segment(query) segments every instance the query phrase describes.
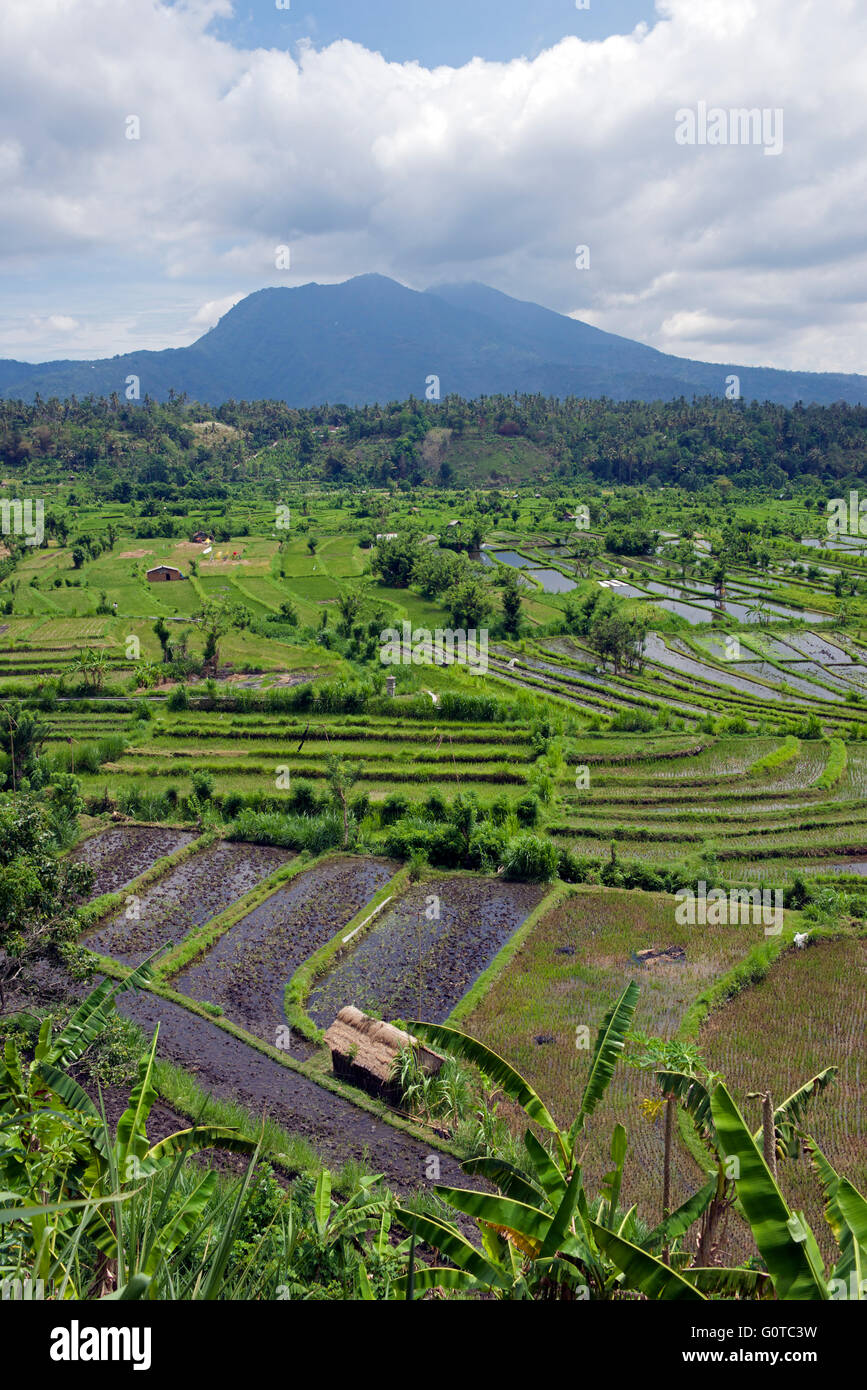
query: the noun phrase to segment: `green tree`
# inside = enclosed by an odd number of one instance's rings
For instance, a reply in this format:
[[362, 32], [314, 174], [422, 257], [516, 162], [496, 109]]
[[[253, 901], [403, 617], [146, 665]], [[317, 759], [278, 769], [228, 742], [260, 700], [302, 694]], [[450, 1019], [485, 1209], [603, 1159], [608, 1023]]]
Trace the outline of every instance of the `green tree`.
[[379, 576], [384, 584], [390, 587], [407, 588], [412, 581], [415, 567], [420, 548], [418, 536], [413, 533], [407, 533], [389, 537], [384, 537], [378, 541], [371, 554], [371, 571]]
[[486, 580], [480, 575], [470, 573], [447, 591], [443, 599], [444, 605], [449, 614], [452, 627], [458, 629], [478, 629], [493, 611], [494, 607], [492, 592]]
[[36, 712], [23, 707], [19, 701], [12, 701], [0, 707], [0, 748], [9, 757], [7, 780], [13, 791], [19, 789], [23, 779], [32, 777], [37, 765], [40, 752], [51, 728], [41, 720]]
[[598, 557], [600, 548], [598, 538], [586, 533], [579, 532], [569, 539], [572, 550], [572, 558], [579, 575], [585, 577], [590, 574], [594, 560]]
[[521, 618], [521, 603], [520, 580], [514, 569], [510, 568], [502, 581], [503, 596], [502, 601], [503, 624], [506, 632], [511, 636], [517, 636], [520, 628]]
[[629, 613], [625, 604], [608, 593], [602, 600], [598, 601], [593, 610], [587, 633], [589, 643], [604, 661], [611, 660], [616, 676], [624, 670], [641, 669], [643, 663], [644, 645], [649, 625], [647, 617], [641, 612]]
[[25, 983], [38, 960], [67, 967], [79, 978], [85, 978], [90, 969], [86, 953], [75, 949], [81, 929], [76, 904], [92, 882], [92, 869], [61, 857], [61, 838], [50, 802], [41, 802], [34, 794], [0, 795], [0, 1012], [5, 1008], [9, 987]]
[[203, 657], [205, 666], [216, 667], [219, 663], [219, 644], [222, 637], [233, 628], [244, 628], [250, 625], [250, 612], [241, 604], [215, 599], [206, 601], [200, 610], [193, 616], [193, 620], [199, 627], [205, 638]]
[[363, 606], [363, 597], [357, 589], [346, 589], [338, 597], [337, 604], [340, 615], [340, 619], [337, 626], [337, 630], [339, 634], [346, 637], [350, 636], [354, 624]]
[[431, 599], [435, 598], [457, 580], [463, 561], [451, 551], [445, 551], [433, 545], [428, 545], [421, 548], [413, 566], [412, 581], [417, 585], [424, 596]]
[[350, 762], [336, 753], [330, 753], [326, 760], [326, 776], [335, 806], [341, 811], [343, 823], [343, 848], [348, 847], [350, 830], [350, 814], [348, 802], [349, 793], [361, 774], [362, 764]]

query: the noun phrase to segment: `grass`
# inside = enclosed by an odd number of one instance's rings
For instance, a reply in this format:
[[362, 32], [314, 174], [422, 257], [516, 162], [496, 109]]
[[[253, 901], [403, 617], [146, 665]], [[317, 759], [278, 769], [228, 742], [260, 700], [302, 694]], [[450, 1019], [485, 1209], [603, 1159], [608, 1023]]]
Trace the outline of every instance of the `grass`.
[[[746, 1093], [769, 1090], [776, 1104], [827, 1065], [840, 1069], [834, 1083], [812, 1104], [802, 1127], [815, 1138], [832, 1165], [862, 1191], [867, 1183], [867, 1094], [864, 1087], [864, 1039], [867, 1028], [867, 940], [849, 935], [833, 939], [814, 933], [814, 942], [804, 951], [788, 950], [760, 978], [707, 1016], [698, 1037], [709, 1064], [723, 1073], [739, 1106], [759, 1125], [756, 1103], [746, 1101]], [[825, 1254], [833, 1248], [822, 1212], [822, 1196], [815, 1176], [804, 1159], [783, 1164], [779, 1180], [793, 1210], [804, 1210]], [[750, 1247], [744, 1231], [734, 1235], [732, 1249], [739, 1254]]]
[[802, 746], [800, 739], [790, 735], [777, 748], [752, 764], [748, 770], [748, 775], [758, 777], [774, 772], [800, 755]]
[[813, 785], [823, 790], [827, 790], [837, 785], [843, 777], [847, 769], [848, 757], [845, 743], [840, 739], [829, 740], [828, 751], [828, 760], [820, 775], [815, 781]]
[[[575, 1116], [590, 1062], [587, 1047], [611, 1002], [632, 978], [641, 985], [635, 1027], [656, 1036], [672, 1037], [680, 1032], [697, 996], [742, 963], [752, 950], [770, 951], [761, 927], [731, 926], [707, 928], [680, 926], [674, 920], [674, 900], [666, 895], [582, 887], [557, 892], [514, 949], [487, 991], [468, 1012], [462, 1005], [457, 1012], [462, 1027], [509, 1060], [536, 1087], [560, 1123], [568, 1125]], [[662, 1127], [647, 1125], [639, 1103], [653, 1091], [652, 1079], [622, 1066], [591, 1124], [585, 1166], [593, 1186], [607, 1169], [607, 1145], [614, 1123], [624, 1123], [630, 1143], [624, 1189], [648, 1221], [659, 1216]], [[678, 945], [685, 947], [686, 961], [642, 967], [633, 954], [647, 947], [660, 949]], [[692, 1159], [683, 1154], [675, 1183], [681, 1200], [695, 1188]]]

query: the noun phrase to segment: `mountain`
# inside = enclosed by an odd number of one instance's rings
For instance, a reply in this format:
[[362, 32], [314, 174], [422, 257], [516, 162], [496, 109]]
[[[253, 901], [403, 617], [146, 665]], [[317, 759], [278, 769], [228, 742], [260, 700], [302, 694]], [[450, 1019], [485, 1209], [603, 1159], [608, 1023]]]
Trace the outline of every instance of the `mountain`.
[[229, 399], [279, 399], [297, 407], [329, 402], [356, 405], [424, 396], [428, 376], [439, 376], [442, 395], [453, 393], [470, 398], [484, 394], [536, 392], [561, 397], [661, 400], [725, 394], [727, 375], [738, 375], [742, 398], [792, 405], [798, 402], [867, 404], [867, 375], [799, 372], [699, 362], [672, 356], [480, 284], [443, 285], [418, 293], [380, 275], [364, 275], [339, 284], [263, 289], [243, 299], [200, 339], [187, 348], [135, 352], [95, 361], [60, 361], [32, 364], [0, 359], [0, 398], [24, 398], [124, 394], [127, 376], [138, 376], [141, 394], [164, 400], [171, 390], [214, 405]]

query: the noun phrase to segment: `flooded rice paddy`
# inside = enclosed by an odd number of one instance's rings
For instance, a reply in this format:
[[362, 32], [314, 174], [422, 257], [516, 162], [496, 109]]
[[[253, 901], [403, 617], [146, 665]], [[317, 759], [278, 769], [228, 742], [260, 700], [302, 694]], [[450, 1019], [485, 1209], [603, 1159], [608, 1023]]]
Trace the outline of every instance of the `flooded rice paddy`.
[[195, 999], [220, 1004], [228, 1018], [274, 1046], [276, 1030], [285, 1024], [284, 990], [293, 972], [311, 955], [330, 940], [393, 875], [399, 865], [386, 859], [348, 857], [324, 862], [298, 875], [229, 929], [202, 958], [174, 978], [172, 988]]
[[192, 927], [201, 925], [220, 913], [293, 857], [288, 851], [271, 847], [219, 841], [189, 858], [147, 889], [84, 941], [88, 948], [130, 965], [138, 964], [153, 951], [167, 944], [176, 945]]
[[455, 876], [413, 887], [380, 921], [346, 960], [339, 964], [313, 992], [307, 1009], [317, 1024], [327, 1028], [341, 1008], [350, 1004], [387, 1019], [421, 1017], [434, 1022], [445, 1018], [545, 894], [537, 885]]
[[96, 871], [89, 895], [91, 900], [104, 894], [118, 891], [146, 871], [156, 860], [173, 853], [191, 843], [196, 836], [191, 832], [161, 827], [123, 825], [110, 828], [94, 835], [73, 849], [70, 857], [77, 862], [89, 865]]

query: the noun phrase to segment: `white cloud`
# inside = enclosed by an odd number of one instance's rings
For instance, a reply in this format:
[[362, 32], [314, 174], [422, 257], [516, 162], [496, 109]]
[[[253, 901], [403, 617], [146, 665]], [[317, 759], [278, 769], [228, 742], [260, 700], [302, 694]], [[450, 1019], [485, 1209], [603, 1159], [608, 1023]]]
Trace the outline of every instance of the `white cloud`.
[[214, 326], [237, 302], [244, 297], [244, 292], [240, 292], [217, 299], [209, 301], [201, 306], [191, 318], [190, 323], [195, 327], [202, 329], [208, 329]]
[[68, 333], [73, 332], [80, 327], [79, 322], [71, 316], [55, 314], [49, 316], [47, 322], [49, 327], [60, 333]]
[[[659, 0], [660, 23], [598, 44], [570, 38], [534, 58], [429, 71], [415, 63], [393, 64], [349, 41], [318, 50], [241, 52], [209, 35], [206, 23], [229, 8], [223, 0], [193, 0], [175, 7], [148, 0], [6, 0], [0, 68], [0, 268], [16, 278], [16, 300], [44, 317], [61, 296], [84, 327], [80, 338], [106, 355], [135, 345], [157, 347], [190, 340], [239, 295], [267, 285], [328, 281], [375, 269], [418, 287], [446, 279], [475, 278], [681, 355], [817, 369], [867, 370], [863, 308], [867, 290], [867, 113], [863, 98], [867, 10], [846, 0]], [[674, 143], [675, 111], [703, 101], [710, 106], [784, 108], [785, 148], [776, 159], [753, 147], [683, 147]], [[175, 300], [175, 311], [143, 320], [151, 285]], [[0, 351], [29, 353], [33, 343], [6, 328]], [[292, 272], [275, 272], [274, 247], [292, 246]], [[591, 270], [575, 270], [575, 244], [591, 245]], [[127, 116], [139, 116], [141, 139], [125, 139]]]

